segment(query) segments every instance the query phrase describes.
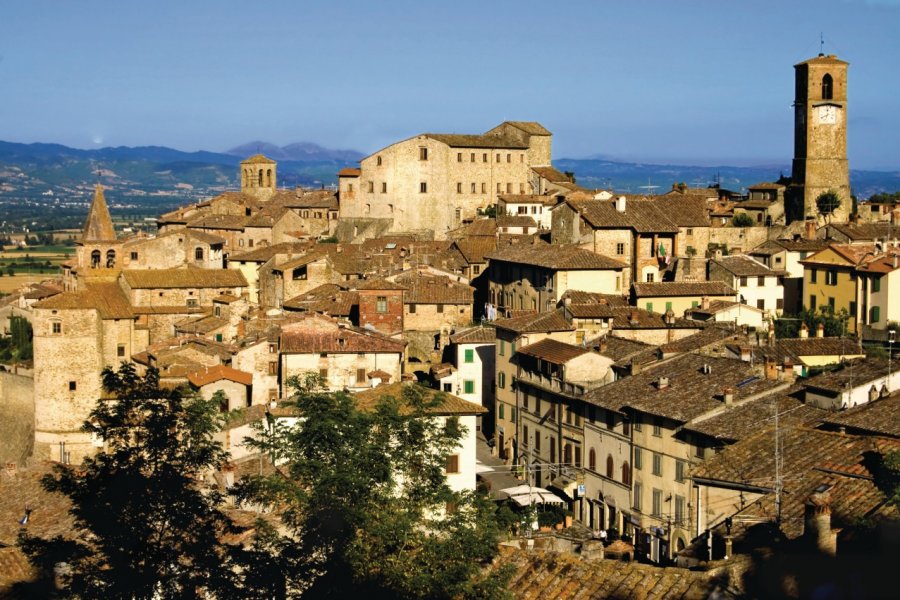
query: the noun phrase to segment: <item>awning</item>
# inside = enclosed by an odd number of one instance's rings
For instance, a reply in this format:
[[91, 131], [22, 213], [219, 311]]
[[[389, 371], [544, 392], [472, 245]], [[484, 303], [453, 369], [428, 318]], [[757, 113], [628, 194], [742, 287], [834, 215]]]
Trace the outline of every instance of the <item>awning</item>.
[[563, 500], [547, 489], [525, 485], [512, 487], [499, 490], [498, 495], [499, 499], [508, 499], [523, 507], [533, 504], [565, 504]]
[[564, 475], [560, 475], [550, 482], [549, 486], [559, 491], [566, 496], [568, 500], [576, 500], [576, 491], [578, 484], [576, 479], [567, 477]]

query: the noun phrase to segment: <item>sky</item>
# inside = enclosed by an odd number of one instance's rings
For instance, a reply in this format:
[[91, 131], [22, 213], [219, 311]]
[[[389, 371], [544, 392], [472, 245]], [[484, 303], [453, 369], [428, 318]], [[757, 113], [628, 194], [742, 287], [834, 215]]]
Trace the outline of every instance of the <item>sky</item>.
[[280, 145], [303, 141], [368, 153], [421, 132], [480, 133], [505, 120], [537, 120], [554, 133], [554, 158], [602, 157], [639, 162], [748, 165], [786, 164], [792, 156], [793, 65], [819, 53], [821, 33], [825, 51], [850, 62], [848, 93], [848, 151], [852, 169], [900, 170], [900, 34], [900, 0], [614, 1], [451, 0], [307, 1], [155, 0], [151, 2], [31, 0], [4, 3], [0, 24], [0, 140], [19, 142], [54, 142], [76, 147], [158, 145], [187, 150], [221, 151], [256, 139]]

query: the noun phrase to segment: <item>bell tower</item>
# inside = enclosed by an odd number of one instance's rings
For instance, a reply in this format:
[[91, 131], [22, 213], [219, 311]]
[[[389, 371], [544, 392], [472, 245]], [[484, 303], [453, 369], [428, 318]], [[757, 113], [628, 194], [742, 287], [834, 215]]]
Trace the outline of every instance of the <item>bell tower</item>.
[[261, 200], [269, 199], [277, 189], [276, 172], [277, 162], [261, 154], [257, 154], [246, 159], [240, 163], [241, 192], [255, 196]]
[[[794, 154], [787, 210], [789, 222], [813, 217], [818, 221], [847, 222], [852, 206], [846, 145], [847, 121], [847, 73], [849, 64], [833, 55], [820, 55], [795, 65], [795, 109]], [[817, 199], [825, 192], [836, 192], [840, 202], [830, 214], [817, 205]]]

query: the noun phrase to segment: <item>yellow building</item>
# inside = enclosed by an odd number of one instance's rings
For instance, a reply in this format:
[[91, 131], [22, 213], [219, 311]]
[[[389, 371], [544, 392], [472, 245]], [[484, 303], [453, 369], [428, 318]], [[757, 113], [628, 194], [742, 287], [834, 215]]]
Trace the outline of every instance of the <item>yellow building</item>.
[[857, 267], [867, 255], [872, 255], [875, 251], [874, 246], [865, 245], [832, 244], [799, 262], [804, 266], [803, 297], [803, 308], [812, 311], [817, 311], [824, 307], [830, 307], [835, 314], [845, 309], [849, 315], [846, 332], [855, 333], [859, 319], [859, 279], [857, 275]]

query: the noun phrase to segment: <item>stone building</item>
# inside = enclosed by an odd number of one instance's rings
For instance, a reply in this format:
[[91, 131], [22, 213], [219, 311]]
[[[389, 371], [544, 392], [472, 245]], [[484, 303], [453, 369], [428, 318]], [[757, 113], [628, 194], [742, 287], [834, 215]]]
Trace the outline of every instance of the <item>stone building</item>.
[[551, 167], [551, 133], [536, 122], [505, 122], [483, 134], [469, 135], [425, 133], [391, 145], [361, 160], [359, 170], [342, 170], [340, 178], [340, 218], [349, 228], [341, 234], [347, 237], [372, 237], [379, 234], [372, 221], [389, 222], [392, 232], [418, 232], [443, 240], [448, 231], [475, 217], [478, 210], [495, 203], [497, 194], [539, 194], [541, 176], [533, 167]]
[[65, 289], [74, 291], [79, 285], [79, 277], [82, 282], [89, 278], [114, 278], [122, 268], [122, 241], [117, 238], [109, 212], [102, 186], [97, 183], [94, 195], [83, 230], [82, 238], [77, 247], [74, 262], [63, 263], [63, 278]]
[[[831, 55], [820, 55], [795, 65], [795, 90], [794, 157], [792, 165], [791, 185], [787, 193], [787, 222], [809, 218], [841, 222], [847, 222], [852, 207], [846, 144], [847, 136], [847, 73], [849, 64]], [[819, 195], [831, 191], [835, 192], [841, 201], [830, 216], [822, 213], [816, 202]]]

